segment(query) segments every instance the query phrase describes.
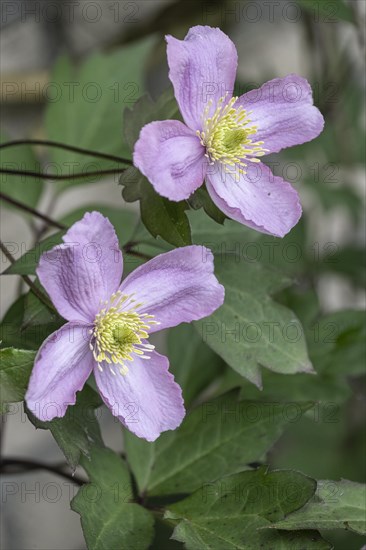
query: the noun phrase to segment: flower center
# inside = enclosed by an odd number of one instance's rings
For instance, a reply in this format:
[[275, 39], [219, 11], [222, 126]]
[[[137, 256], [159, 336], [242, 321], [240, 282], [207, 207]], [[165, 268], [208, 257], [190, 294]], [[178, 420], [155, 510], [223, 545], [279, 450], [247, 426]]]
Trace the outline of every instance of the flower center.
[[132, 354], [136, 354], [145, 359], [150, 359], [144, 352], [153, 350], [154, 346], [145, 342], [149, 336], [148, 332], [153, 324], [158, 324], [153, 320], [155, 316], [144, 313], [139, 313], [135, 310], [144, 305], [135, 301], [131, 295], [124, 295], [119, 291], [111, 296], [110, 300], [104, 303], [105, 307], [99, 311], [94, 320], [94, 326], [90, 333], [92, 336], [90, 344], [90, 348], [97, 363], [99, 370], [104, 371], [100, 363], [104, 361], [108, 364], [112, 373], [116, 374], [112, 365], [118, 365], [120, 373], [124, 375], [128, 373], [128, 369], [125, 362], [134, 360]]
[[266, 149], [262, 148], [264, 141], [253, 141], [251, 137], [257, 133], [257, 126], [250, 125], [251, 121], [248, 117], [250, 113], [240, 106], [236, 108], [234, 106], [239, 97], [233, 97], [224, 105], [227, 96], [222, 96], [219, 101], [215, 113], [210, 118], [208, 115], [212, 106], [212, 99], [207, 104], [203, 116], [203, 129], [196, 132], [202, 145], [206, 147], [206, 155], [210, 160], [212, 165], [216, 160], [226, 166], [232, 166], [237, 165], [240, 173], [246, 173], [247, 161], [252, 162], [260, 162], [259, 157], [266, 154]]

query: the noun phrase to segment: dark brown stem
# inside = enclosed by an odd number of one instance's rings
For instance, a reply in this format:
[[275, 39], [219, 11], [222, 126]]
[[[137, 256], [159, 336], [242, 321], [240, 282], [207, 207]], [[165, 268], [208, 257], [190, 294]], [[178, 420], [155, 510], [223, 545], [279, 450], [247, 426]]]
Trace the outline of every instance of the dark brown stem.
[[[29, 287], [36, 297], [40, 300], [52, 311], [54, 311], [54, 308], [52, 304], [45, 294], [40, 290], [37, 287], [30, 278], [26, 275], [21, 275], [24, 281]], [[12, 265], [16, 261], [3, 242], [0, 239], [0, 248], [6, 257]]]
[[76, 173], [72, 175], [54, 175], [41, 173], [34, 171], [30, 171], [16, 170], [0, 168], [0, 173], [15, 176], [24, 176], [37, 178], [49, 180], [67, 180], [83, 178], [90, 177], [95, 177], [105, 175], [121, 174], [127, 168], [105, 169], [107, 170], [94, 171], [82, 173]]
[[98, 152], [82, 148], [48, 140], [16, 140], [14, 141], [8, 142], [0, 145], [0, 149], [4, 149], [10, 147], [25, 145], [35, 145], [51, 147], [58, 148], [71, 151], [82, 154], [98, 158], [103, 158], [109, 160], [126, 164], [132, 165], [132, 161], [128, 159], [105, 153]]
[[64, 467], [64, 464], [58, 465], [50, 465], [29, 460], [13, 458], [9, 458], [7, 459], [2, 459], [0, 462], [0, 470], [2, 474], [7, 475], [12, 474], [27, 473], [36, 470], [42, 470], [42, 469], [62, 477], [80, 486], [82, 486], [85, 482], [81, 479], [60, 469]]
[[50, 218], [46, 215], [29, 206], [24, 204], [1, 192], [0, 193], [0, 198], [10, 204], [31, 214], [34, 216], [39, 218], [46, 222], [49, 225], [56, 227], [60, 229], [68, 229], [65, 225]]

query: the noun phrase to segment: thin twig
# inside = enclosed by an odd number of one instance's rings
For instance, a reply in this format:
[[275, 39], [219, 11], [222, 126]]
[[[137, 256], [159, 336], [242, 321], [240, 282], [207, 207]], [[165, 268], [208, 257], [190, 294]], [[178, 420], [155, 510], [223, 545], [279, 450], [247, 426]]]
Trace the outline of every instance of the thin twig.
[[29, 213], [36, 217], [40, 218], [44, 221], [49, 225], [56, 227], [62, 230], [67, 228], [65, 225], [52, 219], [46, 215], [31, 207], [14, 199], [11, 197], [1, 192], [0, 193], [0, 198], [12, 205]]
[[[40, 290], [37, 287], [30, 278], [26, 275], [20, 275], [24, 281], [30, 288], [37, 298], [43, 302], [48, 308], [54, 311], [53, 305], [44, 293]], [[3, 242], [0, 239], [0, 248], [6, 257], [12, 265], [16, 261]]]
[[125, 171], [126, 168], [107, 169], [105, 170], [95, 171], [80, 173], [76, 173], [72, 175], [65, 175], [47, 174], [34, 171], [16, 170], [0, 168], [0, 173], [9, 175], [14, 176], [23, 176], [36, 178], [50, 180], [67, 180], [106, 175], [110, 175], [119, 174]]
[[81, 479], [59, 469], [60, 467], [64, 467], [64, 465], [50, 465], [29, 460], [24, 459], [10, 458], [5, 459], [1, 459], [0, 464], [0, 470], [2, 474], [12, 474], [27, 473], [36, 470], [45, 470], [49, 472], [60, 476], [80, 486], [82, 486], [85, 482]]
[[132, 161], [128, 159], [105, 153], [98, 152], [58, 142], [47, 140], [17, 140], [5, 143], [0, 145], [0, 149], [3, 149], [16, 146], [27, 145], [35, 145], [51, 147], [63, 149], [90, 156], [110, 160], [127, 164], [132, 166]]

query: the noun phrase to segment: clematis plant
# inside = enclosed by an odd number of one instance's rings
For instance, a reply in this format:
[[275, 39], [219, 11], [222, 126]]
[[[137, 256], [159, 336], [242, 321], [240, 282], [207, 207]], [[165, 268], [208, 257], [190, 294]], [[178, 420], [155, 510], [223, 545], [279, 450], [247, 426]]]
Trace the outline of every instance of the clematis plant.
[[185, 414], [181, 390], [170, 371], [168, 359], [157, 353], [148, 341], [149, 335], [157, 331], [208, 316], [223, 303], [224, 289], [218, 282], [214, 274], [213, 257], [209, 250], [201, 246], [187, 246], [158, 256], [139, 267], [121, 283], [123, 260], [115, 231], [109, 220], [96, 211], [87, 214], [70, 228], [63, 238], [63, 244], [42, 255], [36, 272], [57, 310], [68, 322], [45, 340], [36, 357], [25, 399], [30, 410], [42, 421], [64, 416], [68, 406], [75, 403], [77, 391], [81, 390], [92, 372], [103, 401], [127, 428], [142, 438], [153, 441], [164, 431], [175, 429], [181, 422]]
[[312, 91], [306, 79], [293, 74], [267, 82], [261, 87], [238, 97], [232, 97], [237, 66], [237, 53], [233, 42], [219, 29], [206, 26], [192, 27], [183, 41], [170, 36], [166, 37], [170, 80], [185, 124], [177, 120], [155, 121], [143, 127], [134, 150], [134, 164], [150, 181], [159, 194], [175, 202], [186, 199], [205, 181], [208, 192], [215, 203], [228, 217], [261, 232], [282, 237], [296, 224], [301, 216], [301, 207], [297, 193], [290, 184], [272, 173], [269, 167], [259, 159], [264, 155], [314, 139], [323, 129], [324, 121], [320, 112], [313, 104]]

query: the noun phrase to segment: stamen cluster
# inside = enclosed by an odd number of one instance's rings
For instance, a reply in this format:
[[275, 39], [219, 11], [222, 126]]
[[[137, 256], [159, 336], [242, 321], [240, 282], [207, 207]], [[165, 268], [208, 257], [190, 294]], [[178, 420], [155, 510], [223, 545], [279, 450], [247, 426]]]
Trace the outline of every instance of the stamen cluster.
[[251, 114], [241, 106], [234, 108], [234, 106], [239, 97], [233, 97], [225, 104], [226, 100], [226, 96], [222, 96], [219, 101], [215, 112], [210, 118], [209, 114], [212, 106], [212, 100], [209, 100], [205, 108], [203, 116], [203, 131], [196, 131], [202, 145], [206, 147], [206, 155], [212, 165], [216, 160], [224, 165], [232, 166], [236, 165], [240, 173], [246, 173], [247, 161], [252, 162], [260, 162], [259, 157], [266, 154], [266, 150], [261, 147], [264, 142], [260, 141], [253, 142], [250, 136], [256, 134], [258, 128], [255, 125], [249, 126], [251, 122], [247, 115]]
[[118, 365], [120, 373], [124, 375], [128, 373], [128, 369], [124, 362], [133, 360], [132, 353], [136, 354], [145, 360], [150, 358], [144, 353], [152, 350], [156, 347], [144, 341], [149, 337], [148, 332], [153, 324], [159, 324], [154, 320], [154, 316], [144, 313], [139, 313], [135, 310], [139, 308], [144, 304], [138, 302], [130, 295], [124, 295], [119, 291], [111, 296], [110, 300], [103, 303], [106, 307], [102, 308], [96, 316], [94, 322], [94, 326], [90, 333], [92, 336], [90, 344], [90, 348], [97, 363], [100, 371], [104, 371], [101, 362], [107, 362], [112, 373], [116, 374], [112, 365]]

